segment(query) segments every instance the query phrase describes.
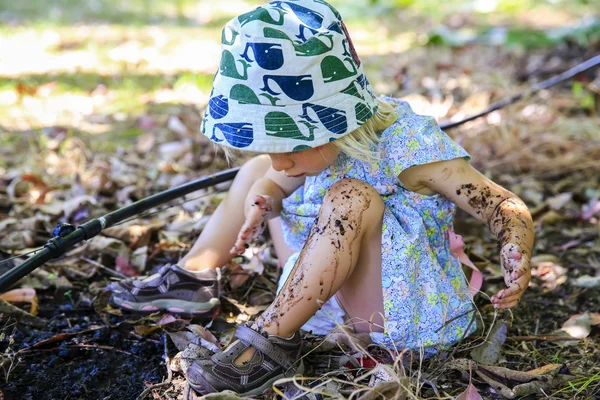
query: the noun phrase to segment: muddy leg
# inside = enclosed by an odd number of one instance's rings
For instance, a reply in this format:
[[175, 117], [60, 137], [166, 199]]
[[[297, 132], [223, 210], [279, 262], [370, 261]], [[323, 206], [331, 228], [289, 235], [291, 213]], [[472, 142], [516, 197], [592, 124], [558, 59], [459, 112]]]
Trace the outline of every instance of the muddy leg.
[[[361, 181], [350, 179], [345, 179], [333, 185], [325, 197], [318, 219], [314, 226], [295, 266], [280, 293], [271, 305], [255, 323], [269, 333], [289, 337], [316, 313], [322, 303], [326, 301], [337, 292], [354, 272], [366, 244], [372, 244], [372, 239], [376, 234], [380, 239], [384, 205], [378, 193], [369, 185]], [[380, 252], [375, 260], [380, 270], [381, 266]]]

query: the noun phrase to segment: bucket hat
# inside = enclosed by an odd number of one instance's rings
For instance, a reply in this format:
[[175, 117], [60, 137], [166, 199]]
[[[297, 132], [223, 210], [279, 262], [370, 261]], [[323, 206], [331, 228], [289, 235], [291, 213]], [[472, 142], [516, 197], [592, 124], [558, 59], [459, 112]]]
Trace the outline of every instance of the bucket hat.
[[377, 110], [376, 98], [363, 70], [349, 35], [338, 11], [323, 0], [272, 1], [233, 19], [223, 27], [220, 65], [213, 82], [213, 87], [201, 126], [201, 132], [213, 141], [230, 148], [265, 153], [291, 152], [320, 146], [350, 133], [369, 119]]

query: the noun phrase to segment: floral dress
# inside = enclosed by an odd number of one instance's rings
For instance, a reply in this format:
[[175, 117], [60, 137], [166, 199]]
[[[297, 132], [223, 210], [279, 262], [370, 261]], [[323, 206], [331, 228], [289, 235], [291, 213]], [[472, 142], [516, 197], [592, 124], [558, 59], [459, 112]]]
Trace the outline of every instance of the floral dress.
[[[452, 253], [449, 244], [449, 237], [456, 205], [441, 195], [426, 196], [405, 189], [397, 177], [401, 172], [413, 166], [458, 158], [470, 159], [468, 153], [444, 133], [433, 118], [415, 114], [405, 101], [384, 97], [386, 101], [396, 105], [396, 121], [383, 132], [377, 149], [380, 155], [379, 159], [371, 163], [358, 160], [341, 153], [329, 167], [316, 176], [306, 178], [305, 184], [283, 201], [282, 222], [285, 240], [289, 247], [299, 252], [307, 239], [328, 189], [340, 179], [353, 178], [369, 183], [380, 195], [386, 206], [382, 226], [382, 281], [384, 308], [386, 318], [384, 332], [370, 333], [374, 342], [397, 348], [425, 348], [428, 353], [455, 343], [475, 331], [474, 308], [460, 263]], [[298, 252], [287, 263], [295, 263]], [[286, 265], [289, 272], [292, 265]]]

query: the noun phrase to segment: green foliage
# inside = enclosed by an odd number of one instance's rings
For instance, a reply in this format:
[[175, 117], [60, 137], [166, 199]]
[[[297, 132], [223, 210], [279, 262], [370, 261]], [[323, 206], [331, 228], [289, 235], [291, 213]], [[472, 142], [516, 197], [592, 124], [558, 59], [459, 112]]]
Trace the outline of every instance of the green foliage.
[[212, 87], [213, 75], [209, 74], [191, 73], [183, 73], [177, 80], [174, 85], [174, 89], [177, 90], [184, 86], [189, 85], [194, 86], [200, 90], [206, 91], [210, 91], [211, 87]]
[[590, 110], [590, 111], [595, 109], [595, 97], [593, 93], [585, 88], [581, 82], [575, 81], [572, 86], [572, 91], [574, 98], [578, 99], [580, 107], [585, 110]]
[[506, 29], [502, 28], [483, 28], [478, 32], [471, 29], [451, 30], [442, 25], [430, 32], [427, 44], [437, 46], [459, 47], [472, 43], [492, 44], [529, 49], [554, 46], [568, 40], [586, 46], [600, 40], [600, 20], [594, 19], [589, 19], [576, 25], [548, 30], [538, 30], [526, 28], [516, 27]]

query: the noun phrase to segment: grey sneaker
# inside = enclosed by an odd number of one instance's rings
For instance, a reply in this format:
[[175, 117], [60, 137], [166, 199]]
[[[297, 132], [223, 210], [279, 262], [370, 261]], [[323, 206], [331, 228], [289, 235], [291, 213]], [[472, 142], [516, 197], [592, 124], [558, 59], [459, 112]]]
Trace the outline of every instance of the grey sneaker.
[[[227, 349], [208, 358], [195, 360], [187, 371], [187, 380], [191, 387], [202, 395], [227, 390], [231, 390], [243, 396], [260, 395], [267, 389], [271, 388], [274, 382], [281, 378], [293, 376], [304, 372], [304, 367], [301, 355], [301, 346], [302, 342], [299, 330], [289, 339], [273, 335], [262, 334], [245, 325], [240, 325], [236, 331], [235, 336], [238, 340], [230, 345]], [[242, 365], [238, 365], [234, 362], [249, 346], [254, 347], [256, 351], [250, 360]]]
[[113, 292], [108, 303], [115, 307], [131, 311], [145, 313], [160, 311], [197, 317], [211, 318], [217, 315], [219, 311], [219, 292], [220, 270], [207, 269], [196, 273], [188, 271], [176, 265], [164, 265], [156, 274], [140, 279], [129, 279], [109, 284], [104, 290]]

